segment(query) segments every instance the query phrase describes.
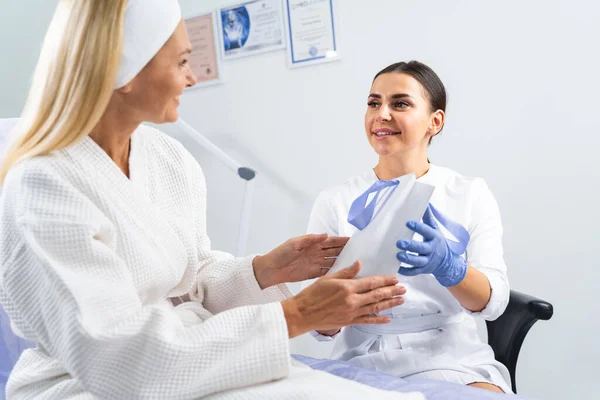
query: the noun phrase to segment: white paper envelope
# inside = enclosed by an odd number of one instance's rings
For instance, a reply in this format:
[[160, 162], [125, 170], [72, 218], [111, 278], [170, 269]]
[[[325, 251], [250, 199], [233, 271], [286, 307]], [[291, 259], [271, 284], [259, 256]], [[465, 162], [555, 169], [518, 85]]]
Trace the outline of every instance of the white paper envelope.
[[362, 267], [357, 277], [380, 275], [396, 275], [400, 262], [395, 255], [400, 251], [396, 245], [397, 241], [403, 239], [412, 239], [414, 234], [405, 224], [410, 220], [421, 221], [434, 190], [434, 186], [417, 182], [414, 173], [398, 178], [399, 184], [387, 197], [383, 196], [377, 201], [382, 203], [370, 222], [363, 230], [358, 231], [351, 237], [328, 273], [330, 274], [349, 266], [357, 260], [361, 261]]

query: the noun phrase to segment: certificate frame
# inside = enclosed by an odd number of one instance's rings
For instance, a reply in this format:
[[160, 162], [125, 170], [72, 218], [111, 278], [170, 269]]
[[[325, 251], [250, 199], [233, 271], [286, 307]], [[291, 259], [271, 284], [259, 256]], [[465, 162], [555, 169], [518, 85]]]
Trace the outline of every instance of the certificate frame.
[[[185, 17], [184, 20], [187, 26], [189, 21], [198, 18], [209, 16], [211, 21], [213, 30], [212, 41], [214, 48], [215, 65], [217, 69], [217, 78], [203, 81], [198, 81], [194, 86], [186, 88], [185, 91], [211, 86], [218, 85], [223, 83], [223, 72], [221, 55], [219, 49], [217, 16], [217, 12], [214, 10], [212, 11], [195, 13]], [[197, 70], [198, 67], [191, 65], [192, 71], [196, 77], [198, 77]], [[192, 58], [194, 51], [192, 37], [189, 38], [192, 43]]]
[[[318, 54], [318, 50], [314, 47], [309, 50], [310, 57], [296, 57], [294, 48], [298, 45], [294, 41], [294, 36], [295, 29], [292, 22], [292, 13], [295, 11], [290, 8], [290, 1], [297, 1], [295, 0], [284, 0], [286, 11], [286, 25], [287, 47], [287, 59], [289, 68], [295, 68], [315, 65], [340, 60], [341, 56], [339, 45], [339, 41], [338, 28], [339, 24], [336, 11], [337, 9], [337, 0], [323, 0], [317, 3], [327, 3], [328, 7], [329, 17], [331, 21], [331, 30], [326, 33], [332, 38], [333, 48], [324, 54]], [[310, 1], [308, 5], [311, 6]]]
[[[236, 59], [265, 53], [285, 49], [287, 45], [285, 23], [286, 15], [282, 0], [247, 0], [224, 7], [222, 7], [216, 10], [218, 26], [219, 46], [222, 61], [227, 61]], [[238, 10], [244, 8], [248, 5], [263, 2], [267, 2], [276, 6], [279, 12], [280, 19], [277, 26], [281, 36], [281, 43], [277, 44], [262, 44], [263, 47], [255, 49], [248, 49], [240, 51], [245, 44], [244, 42], [239, 48], [233, 50], [227, 50], [226, 47], [225, 33], [223, 25], [223, 19], [230, 10]], [[251, 30], [247, 36], [246, 41], [250, 36]], [[251, 22], [251, 16], [248, 16]]]

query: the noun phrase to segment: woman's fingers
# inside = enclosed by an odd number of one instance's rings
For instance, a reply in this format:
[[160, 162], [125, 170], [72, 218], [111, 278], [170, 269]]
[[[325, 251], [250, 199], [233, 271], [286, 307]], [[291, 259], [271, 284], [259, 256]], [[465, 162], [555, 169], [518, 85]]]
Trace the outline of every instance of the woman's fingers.
[[423, 267], [399, 267], [398, 269], [398, 273], [405, 276], [414, 276], [419, 275], [425, 273], [423, 269]]
[[316, 281], [313, 285], [305, 289], [297, 295], [306, 305], [302, 308], [312, 321], [311, 329], [330, 329], [355, 324], [381, 324], [389, 322], [389, 318], [385, 316], [375, 315], [380, 312], [400, 305], [404, 303], [403, 296], [406, 292], [406, 288], [397, 284], [399, 279], [395, 276], [377, 276], [354, 279], [360, 270], [360, 262], [357, 261], [352, 265], [333, 274], [325, 276]]
[[293, 245], [296, 250], [300, 251], [314, 245], [319, 244], [325, 242], [328, 238], [328, 234], [309, 234], [290, 239]]
[[430, 240], [436, 237], [437, 230], [424, 223], [419, 222], [411, 220], [407, 222], [406, 226], [410, 229], [419, 234], [426, 240]]
[[391, 308], [402, 305], [404, 302], [404, 297], [395, 297], [373, 303], [365, 305], [359, 309], [359, 314], [362, 316], [366, 315], [377, 314], [382, 311]]
[[324, 250], [332, 248], [339, 248], [338, 254], [348, 241], [350, 237], [345, 237], [329, 236], [325, 234], [309, 234], [301, 236], [291, 239], [295, 248], [300, 251], [301, 250], [306, 249], [312, 246], [318, 245], [319, 249], [323, 249]]
[[321, 248], [325, 249], [332, 248], [336, 248], [340, 247], [342, 248], [345, 246], [349, 239], [349, 237], [348, 237], [329, 236], [327, 239], [320, 243]]
[[327, 258], [329, 259], [325, 259], [320, 262], [320, 267], [323, 268], [329, 269], [330, 268], [333, 266], [336, 260], [336, 258]]
[[398, 254], [397, 252], [397, 259], [400, 261], [413, 266], [416, 267], [422, 267], [428, 264], [430, 260], [428, 257], [419, 255], [414, 255], [403, 252], [399, 252]]
[[396, 244], [399, 249], [412, 252], [417, 253], [421, 255], [427, 255], [431, 253], [432, 249], [431, 242], [420, 242], [412, 240], [399, 240]]
[[316, 268], [312, 268], [306, 279], [311, 279], [318, 278], [322, 277], [326, 275], [330, 268], [328, 267], [321, 267], [317, 266]]
[[353, 287], [353, 291], [356, 293], [363, 293], [371, 291], [382, 287], [393, 286], [398, 283], [398, 279], [396, 276], [388, 275], [380, 275], [378, 276], [373, 276], [357, 279], [352, 283]]
[[382, 324], [389, 323], [390, 321], [390, 317], [388, 316], [369, 316], [365, 315], [365, 316], [358, 317], [353, 320], [351, 324], [353, 325], [356, 324]]
[[317, 256], [322, 259], [332, 257], [336, 257], [339, 255], [343, 248], [342, 247], [338, 247], [336, 248], [331, 248], [325, 249], [317, 253]]
[[436, 222], [433, 214], [430, 207], [428, 206], [424, 214], [423, 218], [423, 222], [429, 226], [435, 229], [438, 229], [438, 225]]
[[351, 279], [355, 277], [358, 273], [359, 272], [361, 267], [361, 262], [357, 261], [352, 264], [352, 265], [334, 273], [327, 277], [327, 278], [332, 279]]
[[403, 286], [393, 285], [379, 288], [365, 293], [363, 293], [358, 296], [361, 306], [377, 303], [406, 294], [406, 290]]
[[337, 248], [331, 248], [320, 251], [316, 255], [312, 257], [314, 261], [312, 261], [320, 267], [325, 267], [329, 268], [333, 266], [342, 249], [341, 247]]

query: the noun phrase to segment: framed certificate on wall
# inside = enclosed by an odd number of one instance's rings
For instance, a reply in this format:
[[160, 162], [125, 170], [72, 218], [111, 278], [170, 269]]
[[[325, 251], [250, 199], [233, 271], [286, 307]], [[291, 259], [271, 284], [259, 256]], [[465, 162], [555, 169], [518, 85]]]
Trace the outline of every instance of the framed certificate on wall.
[[227, 60], [282, 49], [286, 46], [285, 37], [284, 12], [281, 0], [255, 0], [220, 9], [218, 17], [221, 53], [223, 60]]
[[220, 58], [217, 49], [218, 43], [216, 39], [216, 13], [212, 12], [185, 19], [189, 38], [192, 45], [192, 52], [189, 60], [191, 69], [197, 79], [197, 84], [193, 87], [200, 87], [222, 83]]
[[288, 63], [291, 68], [338, 60], [340, 56], [336, 31], [336, 20], [334, 0], [284, 0], [287, 13], [286, 26], [288, 41]]

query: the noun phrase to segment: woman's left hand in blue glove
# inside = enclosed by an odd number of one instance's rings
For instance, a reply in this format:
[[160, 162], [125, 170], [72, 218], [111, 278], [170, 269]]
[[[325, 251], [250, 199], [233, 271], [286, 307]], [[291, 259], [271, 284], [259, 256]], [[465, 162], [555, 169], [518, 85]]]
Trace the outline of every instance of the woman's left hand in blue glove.
[[[428, 207], [423, 218], [423, 223], [415, 221], [407, 221], [407, 227], [419, 234], [424, 238], [424, 242], [419, 242], [412, 240], [398, 240], [397, 247], [404, 251], [397, 253], [397, 258], [402, 262], [413, 266], [412, 268], [402, 267], [398, 268], [398, 273], [407, 276], [413, 276], [421, 274], [433, 274], [440, 284], [446, 287], [454, 286], [460, 283], [465, 277], [467, 270], [467, 264], [465, 259], [452, 251], [443, 233], [439, 228], [429, 207]], [[415, 252], [419, 255], [407, 254], [405, 251]]]

